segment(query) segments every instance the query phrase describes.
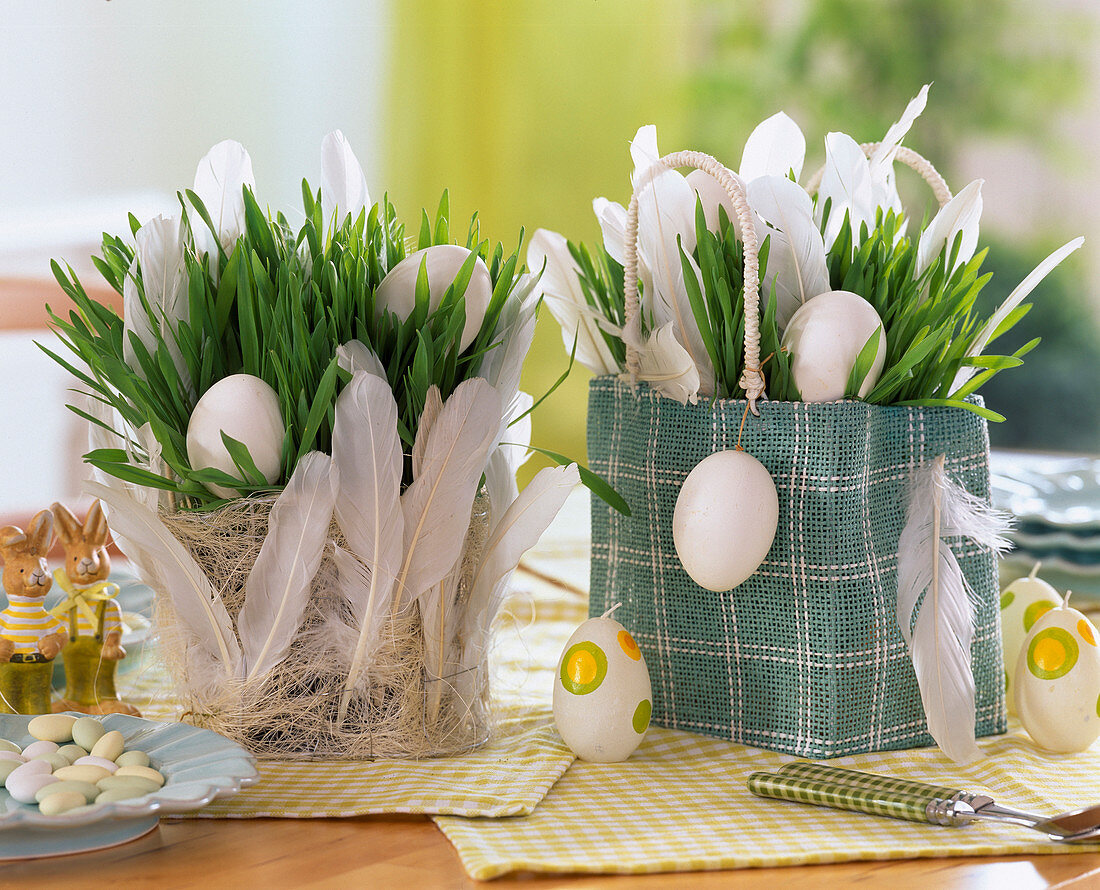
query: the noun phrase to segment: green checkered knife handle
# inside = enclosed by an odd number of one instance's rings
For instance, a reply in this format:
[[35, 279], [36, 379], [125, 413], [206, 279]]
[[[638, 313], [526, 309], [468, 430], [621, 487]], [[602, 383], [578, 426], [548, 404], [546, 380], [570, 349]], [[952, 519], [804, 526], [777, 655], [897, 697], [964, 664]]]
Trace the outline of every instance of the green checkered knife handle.
[[775, 771], [780, 775], [833, 784], [839, 784], [871, 790], [878, 790], [924, 796], [932, 796], [942, 800], [947, 800], [959, 798], [966, 800], [971, 796], [957, 789], [910, 780], [883, 776], [811, 762], [798, 761], [786, 764]]
[[928, 823], [934, 821], [931, 810], [942, 801], [932, 795], [917, 795], [903, 792], [859, 787], [786, 775], [756, 772], [749, 776], [748, 789], [757, 796], [860, 812], [868, 814]]

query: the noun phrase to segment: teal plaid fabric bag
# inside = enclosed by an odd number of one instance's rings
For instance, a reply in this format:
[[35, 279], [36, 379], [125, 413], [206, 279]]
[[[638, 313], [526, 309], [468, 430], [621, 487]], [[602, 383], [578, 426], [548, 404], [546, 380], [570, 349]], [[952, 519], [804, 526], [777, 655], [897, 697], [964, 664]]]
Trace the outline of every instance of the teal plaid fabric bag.
[[[747, 417], [740, 444], [769, 469], [778, 490], [779, 521], [776, 539], [760, 568], [735, 590], [715, 594], [696, 585], [681, 568], [673, 543], [672, 520], [678, 492], [690, 470], [708, 454], [735, 447], [747, 402], [734, 400], [684, 405], [612, 376], [591, 381], [587, 430], [589, 463], [627, 500], [633, 515], [625, 517], [593, 498], [590, 614], [597, 616], [621, 601], [616, 617], [633, 633], [652, 673], [654, 723], [802, 756], [818, 758], [931, 745], [915, 677], [896, 619], [897, 543], [904, 521], [907, 482], [913, 466], [945, 453], [948, 475], [978, 497], [989, 500], [988, 435], [986, 421], [967, 410], [933, 407], [883, 407], [856, 401], [825, 403], [759, 402], [760, 417]], [[972, 657], [977, 691], [977, 736], [1005, 732], [1006, 718], [995, 556], [962, 539], [952, 545], [975, 596], [977, 615]], [[736, 546], [736, 541], [715, 541], [713, 546]]]

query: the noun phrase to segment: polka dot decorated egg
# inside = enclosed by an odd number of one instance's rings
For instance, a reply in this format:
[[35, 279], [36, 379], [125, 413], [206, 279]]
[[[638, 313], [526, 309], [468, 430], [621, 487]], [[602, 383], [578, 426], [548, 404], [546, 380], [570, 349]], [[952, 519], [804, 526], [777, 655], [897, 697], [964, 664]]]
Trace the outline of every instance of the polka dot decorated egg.
[[1015, 673], [1015, 706], [1024, 727], [1039, 746], [1055, 753], [1068, 753], [1086, 750], [1100, 734], [1100, 635], [1089, 619], [1080, 612], [1067, 606], [1060, 606], [1045, 612], [1035, 621], [1022, 646]]
[[554, 681], [553, 710], [558, 731], [571, 750], [581, 759], [596, 762], [617, 762], [626, 760], [642, 741], [649, 724], [652, 707], [651, 681], [644, 657], [630, 632], [607, 613], [602, 617], [590, 619], [579, 626], [565, 646]]
[[1025, 638], [1038, 619], [1049, 610], [1061, 605], [1063, 599], [1052, 586], [1037, 576], [1039, 566], [1038, 562], [1029, 575], [1011, 582], [1001, 594], [1000, 602], [1004, 663], [1006, 674], [1005, 689], [1010, 712], [1015, 714], [1014, 695], [1014, 679], [1020, 652]]

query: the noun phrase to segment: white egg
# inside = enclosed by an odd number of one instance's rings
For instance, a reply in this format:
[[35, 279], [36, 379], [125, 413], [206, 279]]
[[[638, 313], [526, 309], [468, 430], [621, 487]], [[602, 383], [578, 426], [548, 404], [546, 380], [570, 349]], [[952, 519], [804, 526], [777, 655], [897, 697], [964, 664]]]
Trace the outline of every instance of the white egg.
[[1030, 575], [1012, 581], [1001, 594], [1000, 603], [1004, 668], [1006, 672], [1005, 692], [1010, 713], [1015, 713], [1014, 692], [1014, 680], [1020, 652], [1025, 638], [1039, 617], [1049, 610], [1062, 605], [1062, 598], [1054, 588], [1036, 575], [1038, 568], [1038, 563]]
[[882, 322], [873, 306], [859, 295], [845, 291], [832, 291], [810, 298], [793, 314], [784, 332], [782, 344], [792, 355], [792, 378], [805, 402], [828, 402], [844, 398], [847, 383], [860, 351], [875, 331], [879, 331], [878, 351], [870, 371], [859, 389], [859, 395], [864, 398], [876, 384], [883, 369], [887, 348]]
[[1038, 745], [1051, 752], [1066, 753], [1085, 751], [1100, 734], [1100, 652], [1097, 629], [1080, 611], [1067, 607], [1050, 609], [1038, 618], [1023, 642], [1015, 674], [1015, 705], [1024, 727]]
[[737, 586], [754, 573], [767, 554], [775, 537], [778, 520], [778, 499], [775, 485], [767, 469], [755, 458], [743, 451], [727, 450], [707, 456], [689, 473], [678, 496], [673, 517], [673, 535], [676, 552], [687, 574], [700, 586], [713, 591], [724, 591]]
[[[429, 305], [434, 311], [472, 252], [458, 245], [436, 245], [410, 254], [391, 269], [375, 291], [376, 311], [389, 310], [403, 320], [409, 317], [415, 306], [415, 288], [421, 266], [425, 261], [430, 295]], [[492, 294], [492, 283], [488, 268], [479, 257], [475, 262], [472, 274], [465, 292], [465, 323], [460, 340], [460, 350], [465, 350], [475, 338], [480, 328]]]
[[[221, 432], [246, 445], [257, 468], [270, 484], [279, 480], [282, 467], [282, 450], [285, 428], [276, 391], [263, 380], [252, 375], [240, 374], [224, 378], [209, 388], [198, 401], [189, 422], [186, 439], [187, 455], [193, 469], [216, 468], [236, 477], [241, 476], [222, 441]], [[209, 485], [210, 490], [224, 498], [236, 497], [240, 492], [221, 486]]]
[[619, 762], [627, 759], [642, 741], [649, 724], [652, 708], [652, 692], [650, 678], [644, 657], [630, 633], [617, 621], [607, 616], [588, 620], [579, 626], [566, 645], [559, 663], [554, 685], [553, 710], [556, 726], [563, 739], [578, 758], [593, 762]]

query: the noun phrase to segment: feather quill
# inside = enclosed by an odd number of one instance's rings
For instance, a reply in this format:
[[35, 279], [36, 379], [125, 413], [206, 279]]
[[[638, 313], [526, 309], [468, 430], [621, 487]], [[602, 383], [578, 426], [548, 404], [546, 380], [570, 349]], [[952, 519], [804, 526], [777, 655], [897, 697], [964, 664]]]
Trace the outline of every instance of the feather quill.
[[117, 540], [129, 542], [162, 567], [159, 578], [180, 620], [193, 634], [196, 645], [211, 665], [223, 667], [226, 678], [238, 677], [241, 666], [241, 652], [227, 611], [219, 596], [195, 560], [167, 529], [153, 510], [144, 506], [128, 494], [94, 482], [87, 482], [83, 488], [112, 508], [110, 524]]
[[760, 238], [771, 237], [766, 273], [761, 285], [762, 293], [770, 293], [774, 283], [777, 302], [777, 320], [782, 330], [796, 310], [808, 300], [830, 289], [824, 242], [819, 229], [813, 218], [812, 200], [803, 188], [785, 177], [764, 175], [750, 182], [748, 188], [748, 200], [764, 223], [763, 229], [757, 231]]
[[403, 550], [404, 520], [400, 504], [403, 458], [397, 427], [398, 408], [388, 383], [369, 373], [358, 370], [337, 399], [332, 441], [333, 457], [341, 481], [334, 502], [335, 514], [353, 555], [338, 548], [335, 555], [340, 587], [349, 603], [359, 631], [341, 701], [339, 718], [342, 722], [350, 698], [363, 669], [380, 640], [381, 629], [388, 614]]
[[322, 205], [330, 219], [334, 217], [338, 226], [349, 213], [355, 221], [365, 208], [370, 206], [369, 192], [361, 166], [348, 141], [340, 130], [335, 130], [324, 137], [322, 144]]
[[[231, 252], [245, 225], [245, 214], [243, 192], [244, 187], [254, 190], [255, 180], [250, 156], [241, 144], [232, 140], [226, 140], [213, 146], [200, 162], [196, 170], [193, 189], [205, 206], [217, 231], [219, 244], [227, 253]], [[209, 232], [202, 223], [193, 227], [197, 250], [215, 255], [214, 245], [209, 240]], [[213, 262], [217, 257], [211, 256]]]
[[983, 205], [981, 193], [982, 180], [976, 180], [970, 183], [941, 208], [921, 234], [918, 242], [916, 275], [923, 273], [939, 256], [946, 246], [949, 252], [960, 232], [962, 237], [958, 254], [948, 274], [971, 259], [976, 249], [979, 235], [979, 226]]
[[261, 680], [284, 660], [301, 623], [310, 595], [312, 581], [318, 570], [329, 535], [337, 480], [332, 458], [319, 452], [310, 452], [299, 461], [286, 487], [277, 499], [270, 513], [268, 531], [245, 585], [245, 600], [237, 619], [247, 681]]
[[796, 182], [801, 173], [805, 158], [806, 143], [805, 138], [797, 124], [783, 112], [778, 112], [760, 123], [751, 133], [744, 146], [739, 172], [742, 179], [749, 183], [760, 177], [769, 176], [787, 177], [793, 171]]
[[443, 579], [453, 568], [460, 555], [470, 520], [472, 503], [500, 423], [501, 409], [499, 396], [491, 385], [478, 377], [462, 382], [446, 401], [432, 428], [425, 449], [421, 475], [401, 494], [401, 511], [404, 517], [404, 559], [398, 576], [392, 612], [397, 614], [403, 602], [406, 606]]
[[546, 305], [561, 327], [563, 341], [567, 349], [571, 349], [576, 338], [576, 360], [599, 376], [618, 373], [618, 365], [600, 330], [599, 315], [587, 303], [578, 278], [579, 268], [569, 253], [565, 236], [540, 228], [534, 233], [528, 246], [527, 264], [530, 269], [542, 272], [535, 292], [546, 297]]
[[981, 757], [975, 741], [975, 689], [970, 652], [974, 634], [974, 610], [971, 591], [948, 541], [962, 536], [998, 554], [1009, 546], [1002, 536], [1007, 524], [1002, 516], [947, 477], [943, 455], [913, 470], [905, 525], [899, 538], [897, 616], [901, 633], [909, 647], [930, 734], [946, 755], [957, 763], [966, 763]]
[[854, 245], [861, 244], [861, 225], [866, 224], [870, 229], [874, 224], [875, 218], [869, 162], [860, 146], [849, 135], [833, 132], [825, 136], [826, 158], [824, 170], [815, 205], [815, 219], [820, 227], [823, 220], [825, 205], [830, 201], [830, 213], [823, 234], [826, 251], [830, 249], [841, 231], [846, 213], [849, 217]]

